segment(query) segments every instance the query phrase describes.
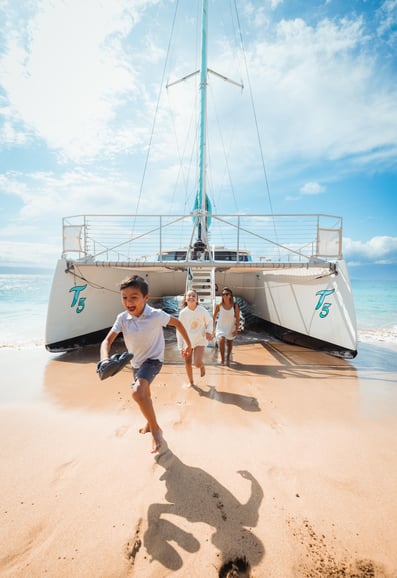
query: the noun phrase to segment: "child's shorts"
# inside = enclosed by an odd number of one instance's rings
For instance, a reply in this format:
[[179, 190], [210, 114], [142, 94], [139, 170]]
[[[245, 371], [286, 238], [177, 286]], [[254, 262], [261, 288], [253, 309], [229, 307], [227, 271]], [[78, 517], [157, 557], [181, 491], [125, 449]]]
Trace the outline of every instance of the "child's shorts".
[[134, 381], [131, 387], [134, 387], [137, 378], [142, 378], [146, 380], [150, 384], [154, 379], [161, 369], [163, 364], [160, 360], [154, 359], [148, 359], [138, 368], [133, 368]]

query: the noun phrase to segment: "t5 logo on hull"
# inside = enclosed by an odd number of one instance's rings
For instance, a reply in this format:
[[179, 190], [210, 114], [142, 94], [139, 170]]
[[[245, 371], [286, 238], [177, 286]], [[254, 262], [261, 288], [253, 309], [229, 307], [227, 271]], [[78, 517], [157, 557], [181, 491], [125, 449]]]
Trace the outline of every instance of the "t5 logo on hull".
[[319, 299], [315, 308], [315, 310], [320, 310], [319, 317], [324, 318], [328, 315], [329, 311], [329, 307], [330, 308], [332, 304], [327, 302], [325, 302], [325, 298], [335, 292], [335, 288], [330, 290], [321, 290], [315, 293], [318, 297], [319, 295]]
[[70, 287], [69, 292], [73, 292], [73, 297], [71, 305], [71, 309], [72, 308], [76, 307], [75, 311], [77, 312], [75, 313], [80, 313], [84, 310], [86, 298], [80, 296], [81, 292], [85, 290], [88, 284], [84, 284], [86, 285]]

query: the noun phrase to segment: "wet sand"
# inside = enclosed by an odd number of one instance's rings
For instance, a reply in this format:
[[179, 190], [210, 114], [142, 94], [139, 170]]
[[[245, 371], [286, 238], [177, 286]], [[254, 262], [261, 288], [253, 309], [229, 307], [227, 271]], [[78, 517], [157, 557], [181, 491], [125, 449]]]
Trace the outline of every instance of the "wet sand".
[[130, 396], [130, 369], [101, 383], [95, 374], [98, 347], [67, 354], [50, 354], [42, 349], [0, 349], [2, 373], [0, 392], [1, 467], [0, 486], [0, 575], [4, 577], [105, 578], [226, 577], [235, 562], [236, 576], [261, 578], [330, 577], [397, 577], [397, 349], [361, 344], [357, 360], [347, 361], [278, 342], [254, 339], [237, 342], [231, 367], [218, 366], [215, 349], [207, 349], [207, 376], [199, 378], [195, 387], [187, 388], [184, 368], [174, 342], [167, 344], [165, 365], [152, 385], [152, 396], [166, 442], [157, 457], [150, 454], [150, 436], [137, 433], [143, 419]]

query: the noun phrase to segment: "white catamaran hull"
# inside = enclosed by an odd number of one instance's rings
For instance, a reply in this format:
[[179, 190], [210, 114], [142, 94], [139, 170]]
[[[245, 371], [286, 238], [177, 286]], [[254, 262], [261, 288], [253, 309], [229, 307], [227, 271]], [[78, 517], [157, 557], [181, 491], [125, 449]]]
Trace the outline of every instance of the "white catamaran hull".
[[[300, 267], [276, 268], [264, 268], [252, 263], [218, 264], [212, 263], [215, 274], [215, 288], [219, 291], [225, 286], [231, 287], [236, 297], [244, 298], [252, 313], [269, 324], [268, 331], [285, 340], [326, 350], [353, 358], [356, 353], [356, 324], [353, 301], [347, 268], [343, 260], [338, 260], [331, 271], [319, 266], [308, 269]], [[98, 266], [94, 264], [75, 264], [71, 267], [69, 262], [61, 258], [57, 265], [49, 302], [46, 332], [46, 348], [51, 351], [63, 351], [91, 343], [98, 343], [113, 323], [117, 314], [122, 310], [118, 285], [126, 276], [138, 274], [147, 280], [153, 301], [169, 296], [182, 296], [185, 291], [188, 273], [193, 268], [200, 269], [200, 265], [190, 263], [193, 267], [170, 264], [166, 266], [159, 264], [137, 264], [129, 266]], [[211, 264], [205, 263], [206, 271]]]

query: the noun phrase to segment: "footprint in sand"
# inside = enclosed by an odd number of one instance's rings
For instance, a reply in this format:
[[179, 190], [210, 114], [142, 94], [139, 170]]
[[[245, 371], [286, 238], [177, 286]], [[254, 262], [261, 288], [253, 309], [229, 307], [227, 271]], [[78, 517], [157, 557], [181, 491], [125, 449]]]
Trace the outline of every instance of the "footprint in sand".
[[55, 469], [52, 484], [54, 485], [56, 484], [67, 475], [69, 475], [72, 468], [75, 464], [77, 460], [72, 460], [62, 464]]
[[115, 432], [116, 437], [122, 437], [128, 432], [129, 428], [129, 426], [122, 426], [118, 428], [117, 428]]

